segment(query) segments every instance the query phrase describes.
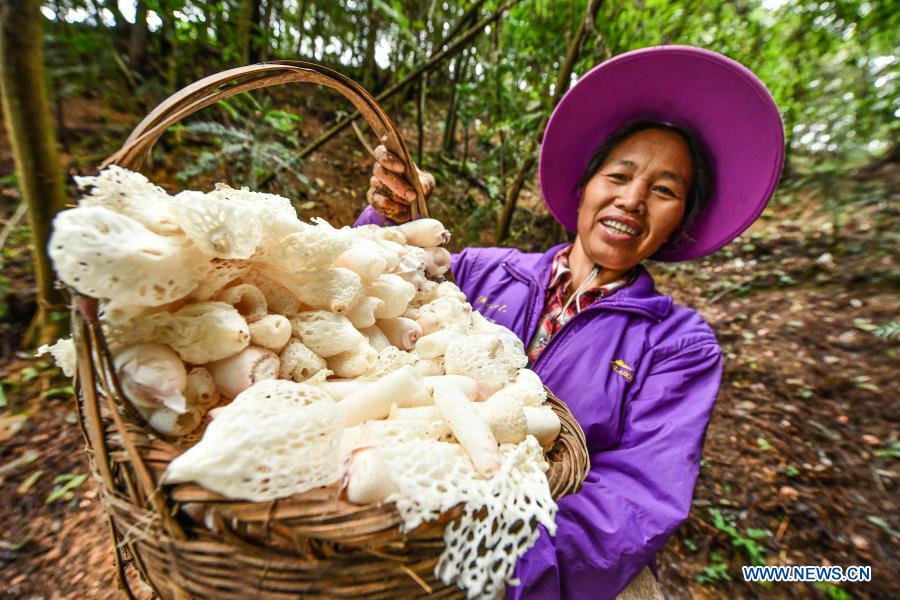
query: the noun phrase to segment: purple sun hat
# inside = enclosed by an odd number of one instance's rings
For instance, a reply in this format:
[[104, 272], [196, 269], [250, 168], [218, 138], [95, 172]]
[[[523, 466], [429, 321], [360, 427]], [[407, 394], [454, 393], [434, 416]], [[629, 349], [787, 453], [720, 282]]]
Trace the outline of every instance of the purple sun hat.
[[542, 143], [540, 158], [540, 182], [544, 199], [552, 215], [570, 231], [577, 232], [577, 215], [581, 192], [576, 186], [595, 149], [611, 134], [626, 123], [642, 120], [662, 121], [696, 131], [710, 156], [715, 183], [704, 211], [692, 222], [676, 247], [668, 242], [650, 258], [674, 262], [699, 258], [720, 249], [748, 228], [762, 212], [776, 187], [781, 172], [784, 150], [784, 130], [777, 106], [764, 84], [746, 67], [713, 51], [687, 46], [659, 46], [621, 54], [588, 71], [564, 96], [551, 115]]

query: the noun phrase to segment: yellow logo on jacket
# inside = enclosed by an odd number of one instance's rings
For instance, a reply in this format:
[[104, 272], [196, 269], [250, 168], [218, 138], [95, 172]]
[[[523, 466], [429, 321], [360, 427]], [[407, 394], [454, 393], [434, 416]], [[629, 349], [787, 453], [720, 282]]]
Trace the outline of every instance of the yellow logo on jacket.
[[624, 377], [627, 381], [632, 382], [634, 375], [634, 369], [622, 360], [618, 359], [610, 362], [611, 367], [614, 372]]

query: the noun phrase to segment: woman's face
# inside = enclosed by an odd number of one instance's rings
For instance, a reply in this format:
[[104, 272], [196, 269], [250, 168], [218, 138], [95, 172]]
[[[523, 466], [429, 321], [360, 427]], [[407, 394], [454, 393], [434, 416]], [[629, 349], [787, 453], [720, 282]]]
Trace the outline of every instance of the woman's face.
[[686, 143], [678, 134], [664, 130], [649, 129], [635, 133], [616, 146], [585, 187], [578, 213], [577, 239], [585, 253], [593, 262], [609, 270], [627, 270], [651, 255], [665, 243], [677, 228], [684, 214], [686, 197], [691, 185], [692, 169], [690, 154]]

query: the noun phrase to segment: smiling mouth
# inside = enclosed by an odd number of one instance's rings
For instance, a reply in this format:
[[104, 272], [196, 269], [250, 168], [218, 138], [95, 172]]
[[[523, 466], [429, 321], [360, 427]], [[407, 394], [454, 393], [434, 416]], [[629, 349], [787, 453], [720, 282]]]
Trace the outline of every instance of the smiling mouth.
[[642, 230], [638, 227], [633, 226], [622, 222], [616, 219], [608, 218], [604, 219], [601, 219], [600, 223], [607, 228], [612, 230], [617, 233], [628, 235], [634, 237], [640, 234]]

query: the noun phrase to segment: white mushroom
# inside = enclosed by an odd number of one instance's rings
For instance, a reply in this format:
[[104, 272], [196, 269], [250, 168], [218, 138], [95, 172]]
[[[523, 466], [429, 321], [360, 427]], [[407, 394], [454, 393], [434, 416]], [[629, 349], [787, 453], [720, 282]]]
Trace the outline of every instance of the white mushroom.
[[422, 376], [442, 376], [446, 374], [443, 363], [443, 357], [440, 357], [432, 359], [418, 359], [413, 366]]
[[269, 349], [275, 352], [280, 352], [291, 338], [292, 332], [291, 324], [288, 318], [282, 315], [276, 314], [269, 314], [258, 320], [249, 324], [251, 344]]
[[415, 286], [397, 275], [385, 274], [372, 281], [366, 289], [366, 295], [377, 297], [385, 302], [375, 313], [376, 318], [383, 319], [397, 317], [403, 314], [416, 292]]
[[298, 223], [298, 229], [286, 236], [277, 244], [271, 244], [253, 258], [255, 260], [276, 266], [281, 269], [291, 272], [313, 271], [330, 267], [338, 257], [351, 247], [353, 240], [347, 232], [336, 229], [323, 220], [318, 220], [315, 225]]
[[508, 385], [496, 392], [490, 397], [499, 396], [506, 396], [515, 398], [521, 405], [526, 406], [537, 407], [541, 406], [547, 397], [547, 392], [543, 384], [538, 375], [529, 369], [522, 368], [517, 371], [514, 383]]
[[246, 259], [252, 255], [261, 241], [262, 233], [262, 225], [255, 211], [247, 205], [228, 201], [195, 191], [182, 191], [174, 197], [175, 211], [182, 229], [200, 251], [211, 257], [226, 259]]
[[444, 363], [447, 374], [467, 375], [478, 381], [480, 397], [485, 398], [513, 382], [518, 369], [526, 363], [527, 357], [522, 353], [506, 348], [498, 337], [491, 334], [471, 334], [453, 339], [448, 346], [444, 355]]
[[501, 462], [498, 443], [488, 424], [478, 413], [475, 406], [455, 384], [450, 382], [437, 382], [434, 387], [434, 395], [435, 403], [459, 443], [466, 451], [476, 470], [481, 474], [488, 477], [493, 475], [500, 468]]
[[418, 339], [415, 346], [416, 354], [423, 358], [429, 359], [443, 356], [446, 351], [447, 347], [453, 339], [459, 336], [459, 334], [448, 330], [439, 330], [423, 336]]
[[394, 402], [401, 402], [416, 395], [421, 391], [423, 384], [422, 378], [410, 367], [405, 366], [371, 383], [364, 388], [346, 397], [339, 402], [338, 406], [345, 428], [373, 419], [383, 419], [389, 414], [391, 406]]
[[412, 350], [415, 346], [417, 341], [421, 335], [421, 329], [415, 321], [401, 317], [397, 317], [390, 319], [380, 319], [376, 323], [379, 328], [393, 345], [404, 350]]
[[561, 427], [560, 419], [554, 410], [548, 406], [524, 406], [523, 411], [526, 418], [528, 434], [533, 435], [545, 450], [549, 450], [560, 433]]
[[419, 308], [411, 305], [407, 307], [407, 308], [401, 316], [412, 320], [417, 321], [421, 316]]
[[262, 292], [256, 286], [249, 284], [240, 284], [235, 286], [226, 288], [218, 294], [217, 300], [233, 306], [245, 319], [248, 323], [252, 323], [261, 319], [267, 314], [267, 304], [266, 299]]
[[203, 364], [235, 355], [249, 345], [250, 335], [248, 324], [235, 308], [223, 302], [206, 302], [186, 306], [172, 314], [167, 312], [157, 313], [142, 318], [138, 324], [138, 329], [149, 331], [151, 336], [170, 345], [186, 363]]
[[440, 247], [430, 247], [425, 249], [425, 257], [424, 262], [427, 275], [432, 278], [438, 278], [443, 277], [446, 272], [450, 269], [451, 263], [451, 254], [446, 248]]
[[432, 301], [437, 297], [437, 293], [439, 286], [435, 281], [427, 280], [417, 288], [417, 291], [410, 303], [410, 307], [420, 307]]
[[57, 340], [53, 345], [44, 344], [38, 348], [34, 356], [39, 357], [44, 355], [50, 353], [56, 364], [62, 371], [64, 376], [69, 377], [73, 377], [77, 369], [77, 356], [74, 341], [71, 337]]
[[[396, 267], [401, 257], [397, 253], [383, 247], [372, 239], [360, 236], [360, 228], [354, 228], [349, 231], [353, 237], [353, 250], [363, 252], [370, 256], [376, 256], [385, 261], [385, 272], [389, 272]], [[348, 266], [339, 264], [336, 262], [335, 266]]]
[[150, 427], [161, 434], [173, 437], [183, 436], [196, 429], [200, 424], [202, 420], [202, 416], [199, 410], [193, 407], [189, 407], [185, 412], [179, 413], [165, 408], [151, 409], [140, 407], [138, 409], [147, 422]]
[[357, 273], [363, 280], [368, 281], [375, 279], [381, 275], [386, 271], [388, 262], [382, 253], [374, 254], [367, 245], [353, 243], [355, 244], [339, 256], [333, 266], [349, 269]]
[[[442, 328], [453, 330], [462, 334], [468, 333], [472, 327], [472, 309], [470, 305], [453, 297], [439, 296], [430, 302], [420, 307], [420, 320], [432, 315]], [[440, 290], [441, 283], [437, 288]]]
[[95, 176], [77, 176], [73, 178], [79, 190], [89, 192], [79, 200], [79, 207], [101, 206], [136, 220], [155, 233], [162, 235], [177, 235], [181, 230], [175, 218], [172, 198], [160, 187], [151, 183], [142, 174], [122, 168], [116, 165], [111, 165]]
[[186, 412], [186, 401], [183, 393], [187, 384], [187, 375], [184, 365], [176, 353], [166, 346], [158, 343], [143, 343], [130, 346], [118, 353], [114, 359], [114, 367], [123, 392], [134, 405], [154, 410], [164, 407], [178, 414]]
[[311, 350], [299, 340], [291, 339], [281, 353], [280, 358], [279, 378], [290, 379], [296, 382], [303, 382], [327, 367], [326, 361]]
[[429, 421], [442, 420], [443, 417], [439, 409], [434, 405], [426, 405], [411, 407], [400, 407], [396, 404], [393, 404], [387, 419], [398, 420], [420, 420]]
[[327, 360], [328, 368], [334, 372], [338, 377], [349, 378], [359, 377], [372, 369], [379, 355], [368, 342], [364, 340], [354, 349], [331, 357]]
[[426, 336], [440, 330], [442, 327], [441, 323], [437, 316], [433, 313], [428, 313], [422, 314], [420, 310], [420, 316], [415, 320], [421, 327], [423, 336]]
[[390, 474], [385, 464], [381, 459], [376, 448], [364, 448], [352, 452], [347, 471], [346, 482], [346, 492], [348, 501], [355, 504], [377, 504], [383, 502], [392, 494], [400, 491], [396, 483], [391, 479]]
[[282, 315], [290, 318], [309, 308], [304, 306], [296, 294], [280, 282], [284, 279], [292, 279], [291, 276], [273, 269], [267, 269], [263, 266], [249, 271], [243, 279], [259, 287], [266, 299], [269, 312]]
[[352, 308], [344, 314], [356, 328], [361, 330], [375, 325], [376, 321], [375, 313], [384, 305], [384, 301], [379, 298], [368, 296], [361, 300]]
[[110, 298], [121, 302], [146, 306], [160, 306], [187, 296], [199, 283], [207, 260], [180, 236], [164, 236], [154, 233], [135, 220], [100, 206], [93, 206], [61, 211], [54, 219], [53, 231], [48, 244], [48, 251], [59, 279], [82, 294], [96, 298]]
[[365, 296], [365, 289], [359, 275], [349, 269], [341, 268], [336, 268], [304, 273], [299, 276], [299, 283], [290, 288], [302, 302], [314, 308], [328, 311], [339, 314], [346, 313]]
[[317, 355], [326, 358], [354, 349], [365, 338], [345, 316], [319, 310], [303, 312], [291, 319], [293, 334], [298, 338]]
[[446, 230], [441, 222], [435, 219], [426, 218], [410, 221], [396, 227], [405, 235], [407, 245], [408, 244], [425, 248], [429, 247], [440, 246], [448, 242], [450, 238], [450, 233]]
[[248, 273], [250, 266], [243, 261], [237, 260], [214, 259], [206, 265], [200, 284], [190, 293], [189, 300], [203, 302], [211, 300], [229, 285], [243, 277]]
[[207, 367], [213, 377], [219, 391], [226, 397], [234, 397], [255, 383], [277, 377], [279, 372], [279, 357], [270, 350], [254, 346], [249, 346], [238, 354], [222, 360], [210, 363]]
[[376, 325], [360, 329], [360, 331], [365, 335], [369, 342], [369, 344], [379, 352], [381, 352], [392, 345], [389, 340], [385, 335]]
[[477, 411], [488, 424], [498, 443], [516, 444], [524, 440], [528, 432], [528, 423], [521, 404], [516, 399], [509, 397], [500, 397], [495, 395], [484, 402], [478, 402], [474, 404]]
[[362, 390], [370, 383], [366, 381], [358, 379], [331, 379], [316, 384], [323, 388], [335, 401], [339, 401], [352, 394]]
[[197, 409], [204, 412], [219, 401], [219, 393], [214, 380], [210, 372], [205, 367], [194, 367], [187, 374], [187, 384], [184, 393], [188, 407]]

